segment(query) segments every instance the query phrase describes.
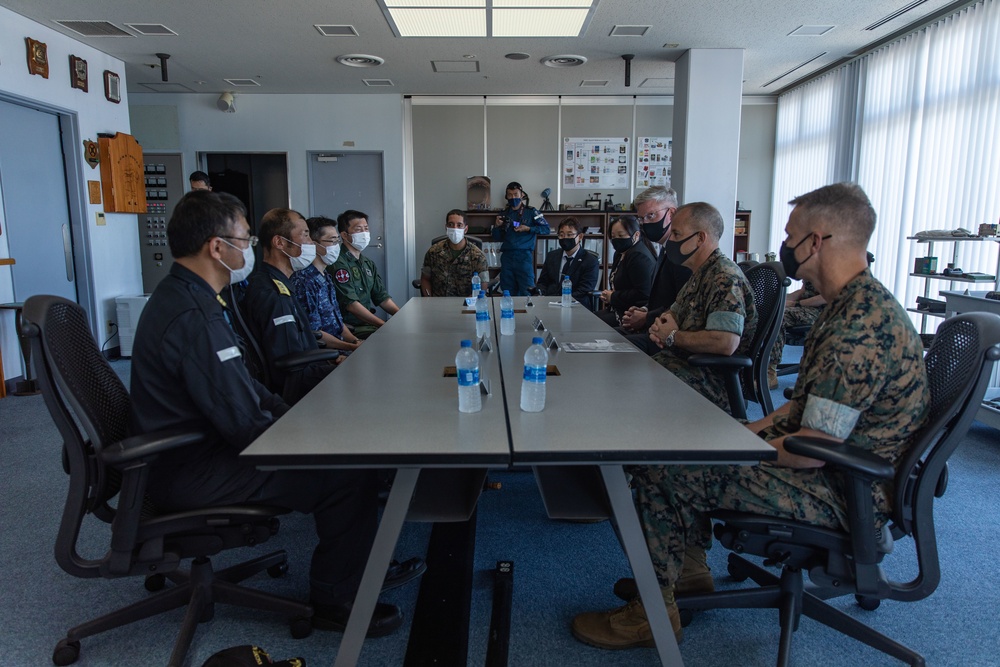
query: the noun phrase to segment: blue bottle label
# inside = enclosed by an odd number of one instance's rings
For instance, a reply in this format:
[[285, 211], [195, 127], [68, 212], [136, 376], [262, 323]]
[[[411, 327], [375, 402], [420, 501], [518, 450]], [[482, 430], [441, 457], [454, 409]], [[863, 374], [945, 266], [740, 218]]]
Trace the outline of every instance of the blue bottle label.
[[479, 369], [459, 369], [457, 373], [458, 379], [459, 386], [474, 386], [479, 384]]
[[523, 380], [536, 383], [544, 383], [546, 379], [546, 366], [533, 366], [525, 365], [523, 373]]
[[514, 317], [514, 313], [513, 309], [509, 309], [511, 310], [502, 310], [501, 313], [502, 318], [508, 319], [512, 319]]
[[476, 316], [476, 320], [484, 322], [489, 321], [490, 317], [489, 316], [489, 312], [484, 310], [485, 311], [477, 311]]

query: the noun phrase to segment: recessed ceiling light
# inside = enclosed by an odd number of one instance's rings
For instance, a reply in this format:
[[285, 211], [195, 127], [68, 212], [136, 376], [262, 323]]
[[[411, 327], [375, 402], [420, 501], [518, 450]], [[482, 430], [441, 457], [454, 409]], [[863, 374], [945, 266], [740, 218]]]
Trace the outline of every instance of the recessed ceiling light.
[[518, 60], [525, 60], [530, 58], [529, 54], [521, 52], [513, 52], [505, 55], [505, 58], [508, 59], [517, 61]]
[[364, 68], [368, 68], [380, 66], [384, 63], [384, 59], [376, 56], [364, 54], [347, 54], [336, 57], [336, 61], [345, 66]]
[[549, 56], [541, 59], [541, 63], [549, 67], [560, 68], [573, 67], [581, 65], [587, 62], [587, 58], [583, 56], [565, 54], [567, 55], [559, 55]]
[[571, 37], [583, 36], [600, 0], [378, 0], [379, 5], [395, 35], [402, 37]]

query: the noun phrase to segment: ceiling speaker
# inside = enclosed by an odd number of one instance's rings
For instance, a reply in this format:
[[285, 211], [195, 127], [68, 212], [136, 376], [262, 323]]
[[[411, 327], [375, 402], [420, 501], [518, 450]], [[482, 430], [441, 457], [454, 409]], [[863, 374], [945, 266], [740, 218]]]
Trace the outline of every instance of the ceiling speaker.
[[229, 92], [225, 92], [217, 99], [217, 106], [220, 111], [231, 113], [235, 113], [236, 111], [233, 94]]

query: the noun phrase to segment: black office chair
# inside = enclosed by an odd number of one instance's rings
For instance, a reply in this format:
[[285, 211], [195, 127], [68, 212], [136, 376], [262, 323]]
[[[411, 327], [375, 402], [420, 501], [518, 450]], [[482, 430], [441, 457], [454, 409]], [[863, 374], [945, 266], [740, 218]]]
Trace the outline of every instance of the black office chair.
[[[480, 238], [467, 235], [464, 238], [475, 245], [481, 250], [483, 249], [483, 242]], [[448, 238], [445, 234], [432, 239], [429, 245], [432, 246]], [[419, 291], [421, 287], [421, 282], [420, 277], [411, 281], [411, 286]], [[498, 278], [498, 277], [493, 281], [491, 281], [483, 285], [485, 292], [486, 290], [488, 295], [490, 292], [491, 286]]]
[[[146, 588], [155, 594], [128, 606], [72, 628], [54, 649], [53, 663], [66, 666], [78, 660], [81, 639], [181, 607], [188, 607], [168, 665], [181, 666], [198, 624], [212, 619], [216, 602], [281, 613], [290, 616], [292, 636], [300, 639], [311, 634], [311, 606], [237, 585], [240, 581], [265, 570], [272, 576], [280, 576], [288, 570], [285, 551], [277, 551], [215, 573], [209, 557], [227, 549], [262, 544], [278, 531], [278, 516], [288, 512], [284, 508], [240, 505], [172, 512], [155, 508], [145, 496], [149, 467], [161, 453], [199, 443], [205, 434], [180, 429], [139, 435], [130, 434], [130, 400], [126, 388], [100, 352], [90, 332], [84, 312], [77, 304], [55, 296], [34, 296], [24, 304], [25, 333], [31, 340], [37, 374], [47, 407], [63, 439], [63, 465], [71, 479], [55, 547], [56, 562], [69, 574], [83, 578], [146, 577]], [[97, 558], [84, 558], [76, 549], [81, 528], [90, 514], [110, 525], [109, 550]], [[182, 560], [193, 559], [189, 572], [179, 570]], [[165, 578], [177, 584], [164, 590]]]
[[250, 375], [274, 393], [279, 393], [287, 404], [292, 405], [305, 394], [303, 371], [309, 366], [315, 363], [327, 363], [339, 357], [340, 351], [323, 347], [298, 353], [291, 354], [276, 360], [274, 364], [277, 369], [285, 372], [285, 382], [280, 386], [271, 376], [271, 370], [266, 362], [266, 358], [259, 343], [244, 319], [241, 305], [243, 292], [230, 285], [229, 295], [228, 318], [237, 336], [244, 363]]
[[[843, 476], [850, 531], [833, 530], [771, 517], [731, 511], [713, 511], [716, 538], [729, 550], [729, 573], [738, 580], [753, 579], [760, 587], [677, 599], [683, 610], [719, 608], [779, 608], [781, 631], [778, 666], [788, 665], [792, 637], [802, 614], [912, 665], [925, 665], [923, 657], [825, 602], [829, 598], [853, 594], [864, 609], [875, 609], [882, 600], [914, 601], [924, 599], [936, 589], [940, 576], [933, 512], [934, 498], [943, 496], [948, 482], [947, 460], [966, 434], [984, 396], [995, 360], [1000, 359], [1000, 315], [972, 312], [943, 322], [925, 358], [931, 394], [929, 421], [916, 438], [911, 450], [893, 466], [874, 454], [847, 445], [835, 446], [821, 439], [794, 437], [785, 440], [786, 451], [826, 462], [826, 468]], [[910, 581], [891, 581], [879, 565], [898, 539], [909, 535], [915, 543], [917, 573]], [[894, 482], [891, 524], [878, 528], [874, 517], [872, 483], [880, 479]], [[748, 554], [765, 557], [764, 565], [781, 567], [780, 578], [737, 555]], [[803, 573], [807, 571], [813, 587], [804, 591]]]
[[767, 382], [767, 364], [783, 315], [786, 290], [791, 281], [786, 277], [780, 262], [767, 262], [754, 265], [745, 272], [752, 289], [757, 316], [757, 326], [746, 355], [731, 355], [693, 354], [687, 360], [692, 366], [709, 368], [722, 375], [725, 381], [731, 414], [738, 419], [746, 419], [746, 400], [753, 400], [761, 405], [765, 416], [774, 410]]

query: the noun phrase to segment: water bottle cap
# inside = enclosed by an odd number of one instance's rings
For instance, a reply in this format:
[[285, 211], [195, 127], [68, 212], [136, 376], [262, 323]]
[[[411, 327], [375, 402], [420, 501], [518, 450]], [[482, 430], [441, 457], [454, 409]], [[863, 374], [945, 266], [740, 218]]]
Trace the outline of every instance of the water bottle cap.
[[471, 340], [462, 340], [460, 344], [460, 347], [464, 348], [469, 347], [467, 348], [471, 348], [472, 344]]
[[475, 272], [472, 274], [473, 277], [478, 276], [478, 272], [477, 271], [473, 271]]
[[509, 297], [510, 295], [510, 294], [509, 290], [503, 290], [503, 296], [505, 297]]
[[479, 293], [478, 298], [485, 298], [485, 291], [481, 290]]
[[534, 344], [543, 345], [544, 343], [544, 339], [540, 337], [533, 337], [532, 342], [533, 346]]

